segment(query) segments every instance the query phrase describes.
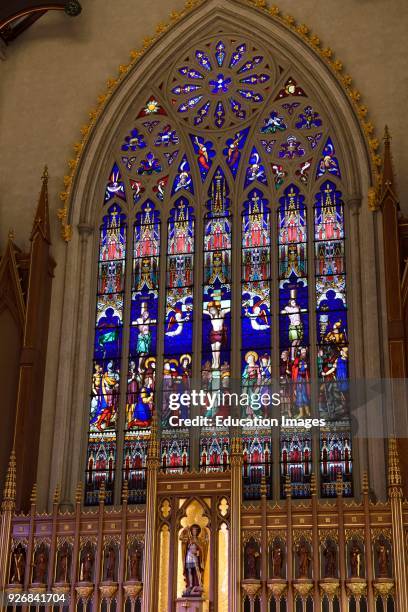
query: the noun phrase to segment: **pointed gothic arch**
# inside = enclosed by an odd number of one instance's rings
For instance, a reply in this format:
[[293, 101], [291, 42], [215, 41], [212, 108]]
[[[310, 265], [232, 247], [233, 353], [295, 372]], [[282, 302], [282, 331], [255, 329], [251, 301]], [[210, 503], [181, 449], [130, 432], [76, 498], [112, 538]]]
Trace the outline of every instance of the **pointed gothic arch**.
[[[354, 354], [362, 356], [368, 340], [361, 335], [362, 299], [368, 302], [374, 294], [375, 284], [361, 278], [359, 259], [360, 244], [367, 246], [366, 267], [374, 258], [374, 232], [360, 240], [359, 219], [361, 200], [366, 198], [371, 179], [371, 170], [367, 145], [351, 103], [338, 81], [321, 58], [306, 44], [280, 23], [272, 21], [253, 9], [240, 3], [213, 0], [199, 6], [165, 34], [126, 75], [112, 95], [98, 120], [84, 149], [72, 187], [69, 220], [74, 229], [73, 239], [68, 246], [66, 268], [66, 291], [71, 293], [75, 306], [63, 322], [63, 333], [59, 383], [70, 390], [57, 406], [63, 415], [59, 426], [65, 430], [65, 448], [62, 455], [54, 448], [54, 454], [59, 454], [53, 467], [55, 480], [63, 479], [67, 500], [81, 473], [81, 467], [76, 460], [68, 459], [69, 449], [74, 443], [75, 456], [83, 457], [85, 443], [82, 433], [86, 428], [85, 400], [89, 381], [90, 354], [80, 349], [92, 335], [92, 309], [95, 281], [93, 274], [96, 248], [89, 238], [99, 225], [100, 214], [106, 182], [112, 168], [112, 151], [124, 134], [125, 125], [130, 130], [137, 109], [144, 101], [146, 91], [154, 91], [161, 101], [165, 99], [164, 85], [169, 63], [174, 64], [174, 59], [183, 57], [184, 50], [194, 43], [223, 32], [226, 36], [242, 37], [267, 50], [276, 75], [298, 79], [307, 90], [312, 92], [321, 112], [330, 118], [331, 134], [336, 144], [336, 153], [341, 160], [346, 207], [348, 211], [352, 248], [349, 253], [351, 268], [356, 272], [350, 280], [349, 294], [353, 333], [351, 339]], [[232, 180], [224, 159], [219, 158], [216, 163], [222, 165], [230, 187], [234, 193], [234, 215], [239, 219], [235, 189], [247, 161], [242, 158], [236, 181]], [[190, 157], [191, 173], [196, 184], [201, 185], [197, 167], [193, 165], [193, 146], [182, 133], [183, 144]], [[376, 366], [358, 356], [354, 369], [356, 377], [368, 371], [377, 371]], [[163, 224], [167, 223], [168, 213], [176, 198], [173, 194], [162, 207]], [[368, 227], [373, 227], [367, 207], [361, 207], [361, 218]], [[202, 221], [198, 218], [197, 212], [197, 236], [202, 232]], [[175, 110], [169, 105], [168, 115], [175, 121]], [[260, 119], [259, 115], [252, 123], [252, 129]]]

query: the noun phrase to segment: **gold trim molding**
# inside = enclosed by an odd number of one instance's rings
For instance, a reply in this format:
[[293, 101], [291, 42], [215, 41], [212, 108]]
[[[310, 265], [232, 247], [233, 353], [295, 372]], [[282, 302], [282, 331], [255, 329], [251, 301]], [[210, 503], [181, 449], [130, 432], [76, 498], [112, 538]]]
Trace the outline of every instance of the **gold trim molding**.
[[[343, 63], [336, 57], [332, 48], [323, 46], [321, 40], [306, 24], [296, 22], [296, 18], [289, 14], [284, 15], [277, 6], [268, 4], [267, 0], [234, 0], [238, 3], [250, 6], [275, 21], [283, 25], [302, 40], [324, 61], [336, 78], [350, 100], [357, 116], [366, 140], [369, 152], [374, 186], [369, 188], [369, 210], [374, 210], [373, 200], [377, 194], [382, 161], [378, 151], [380, 143], [375, 134], [374, 124], [368, 119], [368, 107], [361, 102], [362, 96], [359, 90], [354, 87], [351, 75], [345, 72]], [[89, 122], [83, 125], [80, 131], [82, 137], [73, 146], [74, 155], [68, 162], [68, 172], [63, 178], [64, 188], [59, 197], [63, 203], [57, 214], [61, 224], [61, 236], [66, 243], [72, 239], [72, 227], [69, 223], [69, 216], [71, 189], [84, 149], [97, 122], [107, 103], [119, 86], [124, 78], [150, 47], [160, 39], [174, 25], [200, 5], [204, 4], [207, 0], [186, 0], [184, 9], [180, 11], [171, 11], [168, 22], [159, 22], [156, 26], [154, 34], [143, 39], [142, 48], [131, 50], [129, 63], [119, 65], [117, 75], [108, 79], [106, 83], [106, 90], [97, 97], [96, 106], [89, 111]]]

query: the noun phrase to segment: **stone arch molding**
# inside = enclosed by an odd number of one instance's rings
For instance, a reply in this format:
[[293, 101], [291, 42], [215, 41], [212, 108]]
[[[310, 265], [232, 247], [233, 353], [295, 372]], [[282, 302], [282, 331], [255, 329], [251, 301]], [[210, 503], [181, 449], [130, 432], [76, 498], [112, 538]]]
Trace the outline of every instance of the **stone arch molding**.
[[325, 62], [313, 49], [281, 23], [271, 19], [253, 8], [233, 0], [209, 0], [200, 5], [182, 20], [167, 31], [143, 56], [125, 76], [109, 99], [86, 142], [73, 183], [70, 195], [69, 223], [74, 229], [80, 224], [95, 225], [94, 210], [99, 209], [103, 194], [101, 184], [109, 172], [110, 156], [117, 135], [135, 101], [148, 92], [152, 82], [157, 81], [161, 75], [165, 75], [169, 66], [193, 41], [212, 36], [220, 31], [255, 40], [268, 49], [273, 57], [278, 58], [283, 65], [291, 65], [291, 74], [300, 76], [305, 87], [311, 91], [319, 105], [330, 117], [338, 149], [343, 159], [344, 177], [349, 194], [365, 194], [371, 183], [370, 155], [365, 138], [352, 104], [347, 94]]
[[[94, 273], [94, 241], [89, 239], [98, 226], [106, 179], [112, 166], [111, 152], [125, 123], [129, 127], [131, 116], [141, 99], [149, 95], [150, 85], [159, 79], [190, 44], [220, 31], [253, 40], [265, 48], [284, 66], [291, 66], [290, 76], [301, 78], [302, 85], [312, 92], [321, 109], [330, 119], [338, 153], [342, 160], [344, 186], [347, 199], [351, 204], [352, 214], [357, 217], [362, 198], [366, 199], [372, 179], [369, 147], [350, 99], [333, 72], [322, 58], [304, 41], [279, 21], [270, 19], [254, 8], [236, 0], [209, 0], [200, 4], [157, 40], [135, 65], [124, 76], [104, 107], [84, 146], [71, 187], [68, 222], [74, 229], [66, 254], [60, 347], [55, 400], [55, 426], [52, 434], [44, 434], [43, 439], [53, 436], [50, 472], [51, 486], [61, 482], [64, 501], [68, 503], [78, 482], [82, 480], [86, 441], [87, 421], [86, 398], [89, 392], [89, 365], [91, 361], [89, 345], [93, 327], [95, 284]], [[358, 220], [351, 239], [358, 246], [350, 266], [356, 271], [351, 286], [353, 327], [359, 330], [356, 335], [354, 351], [363, 354], [366, 341], [361, 332], [362, 310]], [[375, 260], [374, 232], [371, 214], [365, 205], [360, 220], [370, 228], [363, 239], [367, 262]], [[365, 299], [369, 302], [375, 299], [377, 292], [374, 280], [366, 276]], [[368, 343], [380, 343], [374, 320]], [[363, 374], [365, 368], [362, 360], [357, 365], [357, 376]], [[375, 377], [378, 373], [374, 366], [366, 374]]]

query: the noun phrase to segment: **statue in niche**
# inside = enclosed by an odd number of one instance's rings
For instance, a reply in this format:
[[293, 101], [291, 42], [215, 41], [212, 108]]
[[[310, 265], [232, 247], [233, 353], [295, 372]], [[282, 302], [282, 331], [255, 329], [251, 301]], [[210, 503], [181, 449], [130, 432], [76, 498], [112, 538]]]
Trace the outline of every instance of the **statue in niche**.
[[325, 560], [324, 566], [324, 570], [325, 578], [335, 578], [337, 574], [337, 551], [335, 545], [330, 541], [328, 541], [323, 551], [323, 555]]
[[68, 578], [70, 558], [69, 549], [68, 545], [65, 543], [58, 553], [57, 569], [56, 574], [56, 582], [62, 584], [68, 584]]
[[252, 539], [246, 544], [245, 548], [244, 579], [260, 579], [260, 570], [259, 563], [260, 559], [259, 544]]
[[93, 571], [94, 561], [94, 556], [92, 550], [86, 549], [82, 555], [80, 567], [80, 582], [92, 582]]
[[25, 564], [26, 558], [25, 551], [24, 547], [19, 544], [13, 552], [12, 555], [11, 565], [10, 580], [10, 584], [24, 584], [25, 568]]
[[182, 530], [180, 537], [182, 545], [183, 573], [186, 587], [183, 593], [183, 597], [200, 597], [203, 593], [204, 588], [203, 583], [204, 570], [205, 566], [208, 548], [208, 538], [206, 533], [198, 524], [194, 524], [190, 527], [187, 527]]
[[378, 577], [383, 578], [389, 578], [389, 551], [385, 542], [384, 541], [380, 541], [376, 549], [377, 553], [378, 571]]
[[129, 569], [128, 569], [130, 581], [141, 581], [141, 560], [142, 556], [140, 548], [136, 545], [130, 553], [129, 558]]
[[353, 541], [349, 552], [350, 570], [351, 578], [359, 578], [361, 573], [361, 562], [362, 554], [359, 546], [357, 541]]
[[297, 550], [298, 562], [299, 574], [299, 578], [303, 579], [305, 578], [309, 578], [309, 574], [311, 559], [311, 557], [309, 553], [309, 549], [308, 545], [304, 542], [299, 544]]
[[283, 550], [281, 544], [278, 542], [274, 544], [272, 552], [272, 578], [282, 578], [283, 556]]
[[111, 582], [115, 582], [116, 562], [116, 551], [113, 546], [109, 546], [105, 551], [105, 580]]
[[40, 547], [36, 552], [34, 557], [33, 576], [33, 583], [38, 584], [45, 584], [47, 581], [47, 577], [48, 557], [46, 549], [44, 547]]

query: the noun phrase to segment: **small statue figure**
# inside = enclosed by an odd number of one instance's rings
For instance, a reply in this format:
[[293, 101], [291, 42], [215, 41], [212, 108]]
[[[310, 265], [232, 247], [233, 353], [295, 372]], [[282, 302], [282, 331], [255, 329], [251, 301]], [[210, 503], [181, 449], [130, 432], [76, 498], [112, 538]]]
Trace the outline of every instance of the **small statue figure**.
[[337, 552], [335, 546], [329, 541], [324, 549], [323, 553], [325, 560], [325, 578], [335, 578], [337, 574]]
[[280, 543], [276, 543], [273, 548], [272, 555], [272, 578], [281, 578], [282, 569], [283, 563], [283, 551]]
[[297, 552], [299, 563], [299, 578], [309, 578], [309, 571], [311, 560], [308, 547], [305, 543], [301, 543], [298, 547]]
[[34, 562], [33, 583], [40, 584], [44, 584], [47, 582], [47, 578], [46, 573], [47, 575], [48, 558], [46, 553], [43, 549], [39, 549], [35, 555]]
[[361, 569], [361, 551], [356, 541], [354, 541], [350, 549], [349, 557], [350, 559], [350, 568], [351, 578], [359, 578]]
[[377, 548], [378, 572], [378, 577], [383, 578], [389, 577], [389, 552], [387, 547], [384, 542], [380, 542]]
[[130, 554], [129, 559], [129, 577], [131, 581], [140, 581], [140, 570], [141, 552], [137, 546]]
[[190, 527], [184, 528], [180, 536], [182, 544], [183, 560], [183, 572], [185, 580], [186, 588], [183, 593], [183, 597], [193, 596], [194, 597], [200, 597], [203, 592], [203, 577], [208, 547], [208, 541], [206, 532], [202, 533], [201, 527], [195, 524]]
[[25, 566], [25, 552], [24, 548], [19, 544], [12, 554], [11, 573], [10, 584], [24, 584]]
[[245, 579], [259, 579], [259, 563], [258, 563], [260, 555], [258, 545], [253, 541], [249, 541], [245, 547]]
[[80, 568], [80, 582], [92, 582], [93, 567], [94, 561], [94, 557], [92, 552], [88, 549], [83, 556]]
[[114, 547], [111, 545], [105, 553], [106, 557], [106, 580], [112, 582], [115, 580], [116, 558], [116, 552]]
[[68, 583], [68, 575], [69, 555], [68, 548], [65, 544], [64, 546], [59, 552], [58, 562], [57, 569], [57, 574], [56, 579], [57, 583], [66, 584]]

